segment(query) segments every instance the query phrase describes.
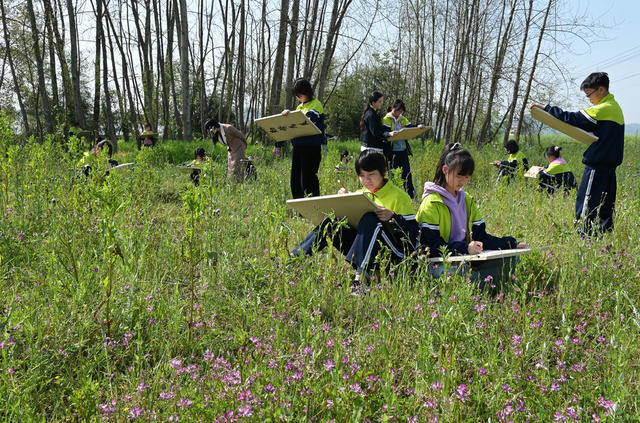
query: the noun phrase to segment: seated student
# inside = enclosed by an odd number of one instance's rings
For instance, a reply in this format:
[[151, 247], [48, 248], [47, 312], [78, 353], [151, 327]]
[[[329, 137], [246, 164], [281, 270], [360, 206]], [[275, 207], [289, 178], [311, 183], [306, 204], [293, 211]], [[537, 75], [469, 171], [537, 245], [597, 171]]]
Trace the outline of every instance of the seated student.
[[227, 175], [229, 178], [234, 177], [237, 182], [243, 182], [246, 172], [246, 165], [243, 165], [245, 157], [245, 153], [247, 148], [247, 143], [245, 135], [239, 130], [232, 125], [218, 122], [216, 119], [209, 119], [205, 124], [205, 129], [211, 133], [214, 146], [219, 142], [226, 146], [228, 151], [227, 166], [228, 164]]
[[190, 166], [195, 168], [190, 175], [190, 178], [196, 187], [199, 186], [199, 177], [202, 170], [199, 166], [207, 160], [206, 151], [201, 147], [197, 147], [194, 152], [194, 159], [189, 164]]
[[519, 150], [519, 146], [515, 140], [510, 140], [505, 144], [504, 148], [509, 155], [506, 161], [497, 160], [492, 163], [499, 168], [499, 177], [506, 176], [514, 177], [514, 172], [517, 168], [522, 173], [529, 169], [528, 161], [523, 152]]
[[[374, 268], [377, 255], [381, 244], [387, 246], [391, 251], [391, 256], [394, 261], [399, 261], [413, 251], [418, 231], [411, 199], [404, 191], [385, 178], [387, 163], [385, 157], [380, 153], [365, 149], [355, 161], [355, 169], [363, 188], [357, 192], [367, 193], [379, 207], [377, 211], [363, 214], [357, 229], [345, 224], [333, 225], [332, 219], [326, 219], [309, 234], [291, 253], [294, 257], [313, 254], [314, 249], [321, 250], [327, 246], [325, 233], [329, 234], [334, 246], [346, 256], [346, 260], [357, 270], [352, 289], [359, 290], [361, 284]], [[342, 194], [349, 192], [343, 188], [337, 193]]]
[[[415, 218], [420, 226], [419, 242], [420, 248], [428, 247], [428, 255], [432, 257], [441, 255], [444, 249], [452, 255], [478, 254], [485, 250], [496, 250], [518, 248], [527, 248], [527, 244], [523, 242], [518, 243], [514, 237], [506, 236], [501, 238], [488, 234], [485, 229], [485, 224], [472, 197], [461, 189], [468, 182], [475, 168], [475, 163], [470, 153], [462, 148], [459, 143], [446, 145], [437, 164], [434, 181], [425, 183], [422, 202]], [[478, 268], [472, 269], [477, 272], [471, 277], [478, 280], [490, 270]], [[502, 270], [498, 268], [492, 276], [497, 279]], [[434, 270], [437, 276], [442, 272], [443, 266]]]
[[353, 158], [346, 149], [340, 152], [340, 163], [334, 167], [334, 171], [337, 172], [341, 172], [345, 171], [349, 169], [349, 164], [353, 159]]
[[[412, 199], [415, 195], [415, 191], [412, 179], [409, 157], [412, 154], [410, 146], [407, 140], [395, 140], [391, 142], [391, 146], [388, 157], [389, 165], [391, 169], [401, 168], [402, 172], [402, 178], [404, 182], [404, 189]], [[415, 127], [423, 128], [423, 125], [419, 125], [411, 124], [407, 118], [403, 114], [405, 111], [405, 103], [400, 99], [396, 99], [392, 106], [391, 105], [388, 112], [382, 120], [382, 123], [388, 132], [399, 131], [404, 128]]]
[[561, 187], [564, 187], [565, 192], [571, 189], [576, 188], [577, 184], [574, 175], [569, 169], [565, 160], [560, 157], [560, 152], [562, 148], [558, 146], [549, 146], [544, 152], [545, 157], [549, 163], [549, 167], [540, 171], [537, 176], [540, 180], [539, 185], [542, 190], [546, 189], [549, 194], [553, 194], [555, 190]]
[[87, 163], [89, 156], [94, 155], [98, 155], [105, 147], [107, 150], [107, 175], [108, 173], [108, 169], [112, 167], [118, 166], [118, 162], [111, 158], [113, 153], [113, 147], [111, 143], [102, 137], [97, 137], [95, 146], [88, 152], [85, 152], [80, 162], [84, 176], [87, 178], [92, 170], [92, 166]]
[[151, 126], [148, 122], [146, 125], [145, 123], [145, 129], [142, 133], [140, 137], [141, 138], [143, 139], [142, 145], [146, 147], [152, 147], [155, 145], [156, 141], [156, 137], [152, 130]]

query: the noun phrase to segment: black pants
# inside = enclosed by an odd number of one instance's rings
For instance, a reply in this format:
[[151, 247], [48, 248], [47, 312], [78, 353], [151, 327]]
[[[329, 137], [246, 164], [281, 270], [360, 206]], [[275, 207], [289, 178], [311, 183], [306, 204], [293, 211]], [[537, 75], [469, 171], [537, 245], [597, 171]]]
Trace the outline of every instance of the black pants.
[[[595, 169], [586, 165], [578, 191], [575, 210], [576, 212], [576, 222], [580, 222], [583, 226], [581, 229], [588, 235], [592, 235], [595, 229], [602, 231], [611, 231], [613, 228], [613, 219], [616, 196], [617, 185], [615, 169]], [[598, 228], [595, 227], [595, 217], [599, 218]]]
[[402, 178], [404, 182], [404, 188], [405, 190], [411, 198], [414, 198], [415, 192], [412, 180], [409, 157], [409, 153], [406, 149], [402, 151], [391, 151], [389, 160], [390, 164], [390, 169], [401, 168], [402, 170]]
[[314, 146], [293, 146], [292, 157], [291, 177], [290, 181], [291, 185], [292, 198], [302, 198], [306, 195], [319, 196], [320, 194], [319, 182], [317, 174], [321, 160], [321, 145]]
[[381, 244], [387, 246], [391, 251], [391, 259], [397, 263], [413, 250], [413, 245], [412, 241], [405, 239], [399, 226], [392, 224], [384, 225], [372, 211], [362, 216], [357, 229], [349, 225], [341, 225], [328, 218], [310, 232], [307, 236], [291, 253], [294, 257], [305, 255], [310, 257], [314, 250], [320, 251], [328, 246], [327, 235], [335, 248], [342, 252], [347, 260], [358, 273], [368, 275], [375, 267], [375, 259], [379, 252]]

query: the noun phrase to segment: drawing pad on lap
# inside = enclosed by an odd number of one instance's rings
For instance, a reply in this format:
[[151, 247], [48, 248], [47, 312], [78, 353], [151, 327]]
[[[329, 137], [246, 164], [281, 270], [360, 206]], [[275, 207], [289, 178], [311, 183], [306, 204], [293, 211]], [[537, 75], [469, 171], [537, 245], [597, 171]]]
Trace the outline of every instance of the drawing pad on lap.
[[337, 219], [346, 218], [351, 226], [356, 229], [363, 214], [374, 211], [379, 207], [364, 193], [348, 193], [346, 194], [340, 194], [287, 200], [287, 205], [291, 207], [315, 225], [319, 224], [329, 215], [333, 213]]

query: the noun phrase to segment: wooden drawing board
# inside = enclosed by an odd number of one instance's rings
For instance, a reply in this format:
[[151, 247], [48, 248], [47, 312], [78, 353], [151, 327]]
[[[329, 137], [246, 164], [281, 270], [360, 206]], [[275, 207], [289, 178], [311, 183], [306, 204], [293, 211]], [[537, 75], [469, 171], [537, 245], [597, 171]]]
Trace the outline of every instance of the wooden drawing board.
[[275, 142], [290, 140], [293, 138], [321, 134], [321, 132], [309, 119], [302, 111], [297, 110], [291, 112], [286, 116], [279, 114], [261, 118], [255, 120], [255, 123], [259, 125]]
[[419, 128], [415, 127], [409, 128], [403, 128], [399, 130], [397, 135], [388, 138], [389, 141], [400, 140], [406, 140], [415, 138], [419, 136], [428, 131], [430, 127]]
[[191, 174], [194, 170], [201, 171], [201, 168], [193, 166], [178, 166], [179, 171], [186, 174]]
[[[452, 263], [484, 261], [505, 258], [522, 255], [535, 250], [545, 250], [549, 247], [542, 247], [538, 248], [513, 249], [499, 250], [487, 250], [475, 255], [467, 255], [451, 256], [446, 259], [447, 262]], [[434, 257], [426, 259], [429, 263], [440, 263], [444, 262], [443, 257]]]
[[534, 107], [530, 109], [531, 116], [535, 119], [555, 129], [584, 144], [589, 145], [598, 140], [598, 137], [591, 133], [561, 121], [539, 107]]
[[545, 167], [537, 166], [531, 166], [527, 172], [525, 172], [524, 176], [530, 178], [537, 178], [539, 172], [545, 169], [543, 168]]
[[362, 215], [368, 212], [375, 211], [378, 207], [365, 193], [349, 193], [345, 194], [340, 194], [287, 200], [287, 205], [291, 207], [315, 225], [320, 224], [329, 214], [334, 213], [337, 219], [346, 218], [351, 226], [357, 228]]
[[120, 164], [116, 166], [112, 167], [109, 169], [110, 171], [124, 168], [128, 167], [133, 166], [136, 164], [132, 162], [130, 163], [126, 163]]

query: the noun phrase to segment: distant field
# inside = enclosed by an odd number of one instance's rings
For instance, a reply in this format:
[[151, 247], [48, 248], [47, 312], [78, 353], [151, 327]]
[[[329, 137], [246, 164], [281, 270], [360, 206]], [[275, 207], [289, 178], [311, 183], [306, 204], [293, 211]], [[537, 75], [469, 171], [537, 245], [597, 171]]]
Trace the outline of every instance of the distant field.
[[[102, 161], [91, 157], [94, 169], [88, 179], [76, 173], [81, 152], [71, 144], [71, 154], [50, 143], [13, 147], [10, 131], [0, 134], [0, 378], [0, 414], [2, 421], [289, 421], [334, 422], [517, 421], [635, 421], [640, 413], [639, 367], [640, 363], [640, 228], [638, 221], [640, 202], [640, 145], [638, 137], [627, 137], [624, 165], [619, 167], [615, 232], [595, 240], [580, 240], [572, 228], [575, 193], [550, 197], [525, 180], [496, 184], [496, 170], [489, 162], [506, 157], [501, 146], [469, 147], [476, 160], [476, 170], [466, 190], [476, 198], [490, 233], [515, 236], [535, 246], [552, 247], [524, 258], [506, 291], [491, 298], [460, 277], [433, 280], [426, 276], [425, 263], [396, 267], [361, 298], [349, 295], [352, 272], [336, 250], [327, 250], [300, 264], [285, 267], [289, 252], [312, 227], [288, 209], [290, 158], [273, 160], [270, 147], [251, 146], [248, 153], [257, 157], [258, 180], [239, 184], [226, 180], [226, 150], [209, 142], [169, 142], [138, 152], [133, 144], [121, 143], [118, 162], [137, 162], [135, 168], [104, 176]], [[333, 169], [343, 148], [357, 155], [359, 142], [330, 142], [320, 170], [321, 190], [325, 195], [339, 190], [338, 177], [350, 190], [358, 187], [355, 171], [337, 176]], [[556, 142], [579, 180], [583, 145], [560, 136], [544, 135], [541, 145], [521, 145], [531, 164], [544, 165], [543, 148]], [[414, 182], [418, 191], [432, 175], [442, 145], [412, 141]], [[211, 150], [212, 166], [206, 169], [197, 190], [176, 165], [192, 159], [197, 145]]]

